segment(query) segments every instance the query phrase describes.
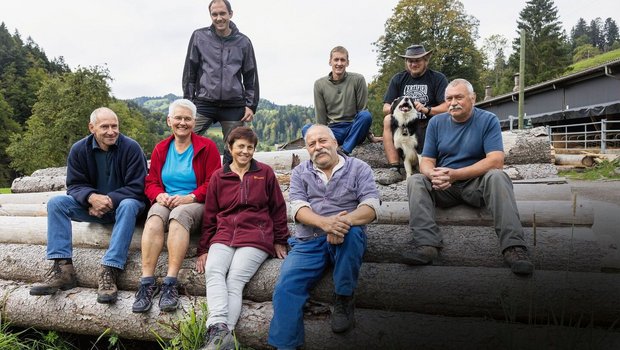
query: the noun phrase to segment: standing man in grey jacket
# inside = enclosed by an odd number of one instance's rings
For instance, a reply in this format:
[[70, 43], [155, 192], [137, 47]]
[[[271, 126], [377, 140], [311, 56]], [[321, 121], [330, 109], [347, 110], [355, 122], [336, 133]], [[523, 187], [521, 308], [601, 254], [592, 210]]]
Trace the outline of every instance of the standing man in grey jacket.
[[[233, 13], [230, 2], [226, 0], [212, 0], [209, 5], [209, 11], [212, 22], [211, 26], [195, 30], [190, 39], [183, 73], [182, 84], [184, 98], [192, 100], [197, 107], [197, 117], [194, 131], [199, 134], [204, 134], [213, 123], [217, 122], [221, 123], [224, 140], [235, 127], [244, 125], [244, 122], [251, 122], [259, 102], [259, 86], [256, 61], [252, 44], [249, 38], [240, 32], [231, 20]], [[230, 162], [232, 158], [225, 148], [223, 163]]]

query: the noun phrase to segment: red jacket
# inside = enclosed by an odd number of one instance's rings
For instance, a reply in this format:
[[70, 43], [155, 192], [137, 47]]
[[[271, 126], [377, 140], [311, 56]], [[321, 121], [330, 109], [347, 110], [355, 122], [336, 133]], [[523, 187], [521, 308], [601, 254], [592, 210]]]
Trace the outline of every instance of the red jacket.
[[230, 170], [229, 163], [214, 173], [209, 184], [208, 191], [209, 200], [205, 204], [203, 219], [202, 235], [199, 242], [198, 252], [199, 256], [207, 252], [211, 244], [220, 243], [233, 247], [255, 247], [275, 256], [274, 243], [286, 244], [289, 236], [287, 222], [286, 204], [274, 171], [267, 165], [252, 159], [250, 168], [245, 174], [242, 181], [238, 175]]
[[[198, 186], [192, 193], [195, 195], [198, 202], [205, 202], [207, 187], [212, 174], [221, 167], [220, 155], [216, 145], [213, 141], [205, 137], [192, 133], [191, 140], [194, 150], [194, 156], [192, 162], [193, 167], [196, 177], [196, 182]], [[165, 163], [169, 147], [175, 135], [171, 136], [160, 142], [155, 146], [151, 156], [150, 168], [145, 181], [145, 193], [151, 203], [154, 203], [158, 194], [166, 192], [163, 184], [161, 171]]]

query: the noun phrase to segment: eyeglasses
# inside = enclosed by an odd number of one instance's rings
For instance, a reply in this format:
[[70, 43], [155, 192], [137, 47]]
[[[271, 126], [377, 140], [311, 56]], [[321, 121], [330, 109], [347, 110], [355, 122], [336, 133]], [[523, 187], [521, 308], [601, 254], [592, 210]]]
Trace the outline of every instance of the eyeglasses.
[[177, 115], [172, 117], [173, 120], [178, 122], [185, 121], [186, 123], [191, 122], [194, 118], [190, 116], [185, 116]]

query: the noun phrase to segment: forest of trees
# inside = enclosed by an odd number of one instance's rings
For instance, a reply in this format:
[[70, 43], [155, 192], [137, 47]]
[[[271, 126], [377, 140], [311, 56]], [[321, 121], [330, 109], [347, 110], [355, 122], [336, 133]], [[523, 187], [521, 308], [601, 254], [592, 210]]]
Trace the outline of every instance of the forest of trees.
[[[310, 107], [306, 107], [294, 105], [279, 106], [265, 99], [260, 99], [257, 111], [251, 125], [258, 135], [259, 140], [259, 144], [257, 148], [260, 151], [270, 151], [275, 150], [275, 146], [283, 144], [301, 137], [301, 128], [307, 123], [311, 123], [314, 119], [314, 109]], [[132, 102], [141, 107], [150, 111], [154, 114], [160, 115], [161, 126], [167, 129], [165, 122], [165, 116], [168, 112], [168, 107], [171, 102], [182, 97], [172, 94], [159, 97], [139, 97], [132, 100]], [[219, 127], [216, 132], [209, 132], [208, 136], [215, 141], [221, 152], [224, 145]]]
[[[566, 72], [571, 64], [587, 58], [620, 48], [619, 30], [614, 18], [579, 19], [566, 33], [553, 0], [529, 0], [519, 14], [513, 39], [496, 34], [484, 39], [482, 47], [477, 47], [479, 21], [465, 11], [463, 4], [458, 0], [401, 0], [385, 23], [385, 33], [374, 43], [378, 56], [379, 73], [369, 84], [369, 108], [374, 117], [373, 131], [378, 134], [382, 131], [382, 98], [391, 76], [404, 69], [404, 62], [399, 56], [411, 43], [421, 43], [434, 52], [429, 68], [443, 72], [450, 80], [458, 77], [469, 79], [482, 99], [485, 86], [491, 86], [494, 96], [512, 91], [514, 83], [513, 74], [518, 72], [520, 45], [519, 34], [524, 29], [526, 38], [526, 62], [525, 81], [527, 86], [558, 77]], [[3, 22], [0, 26], [0, 131], [0, 187], [8, 187], [14, 178], [41, 168], [64, 165], [71, 144], [88, 133], [87, 122], [91, 111], [104, 104], [116, 111], [121, 120], [121, 131], [139, 141], [147, 155], [156, 143], [169, 133], [165, 118], [168, 102], [177, 97], [171, 94], [161, 97], [142, 97], [127, 101], [117, 99], [111, 95], [109, 83], [112, 78], [106, 68], [97, 67], [80, 67], [72, 71], [61, 57], [49, 59], [43, 50], [31, 38], [23, 39], [17, 30], [11, 34]], [[314, 121], [314, 113], [311, 107], [289, 105], [278, 106], [262, 98], [252, 125], [259, 136], [261, 149], [271, 149], [276, 144], [282, 144], [300, 137], [303, 124]], [[210, 135], [222, 146], [221, 138]]]

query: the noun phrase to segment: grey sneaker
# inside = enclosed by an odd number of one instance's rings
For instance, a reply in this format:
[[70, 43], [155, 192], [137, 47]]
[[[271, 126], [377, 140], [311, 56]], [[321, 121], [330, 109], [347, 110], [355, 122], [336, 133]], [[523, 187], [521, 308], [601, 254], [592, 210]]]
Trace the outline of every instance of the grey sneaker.
[[77, 277], [73, 265], [63, 258], [59, 260], [55, 260], [51, 268], [46, 274], [44, 282], [34, 284], [30, 289], [29, 294], [34, 296], [47, 295], [53, 294], [59, 290], [66, 290], [71, 289], [77, 286]]
[[161, 294], [159, 302], [159, 307], [161, 311], [168, 312], [174, 312], [178, 308], [179, 302], [179, 296], [176, 283], [172, 284], [163, 283], [161, 287]]
[[410, 265], [425, 265], [432, 264], [433, 260], [437, 258], [438, 254], [438, 250], [437, 247], [424, 245], [414, 248], [413, 250], [407, 251], [402, 254], [402, 258], [404, 263]]
[[97, 302], [106, 304], [113, 303], [117, 301], [118, 292], [117, 283], [117, 278], [120, 270], [116, 268], [108, 266], [102, 266], [102, 269], [99, 278], [97, 296]]
[[331, 313], [331, 328], [334, 333], [341, 333], [345, 332], [354, 326], [355, 321], [354, 316], [354, 296], [346, 296], [335, 294], [333, 309]]
[[503, 255], [505, 263], [509, 265], [513, 273], [521, 275], [528, 275], [532, 274], [534, 270], [534, 266], [531, 262], [528, 256], [526, 248], [522, 246], [514, 246], [504, 249]]
[[159, 285], [155, 282], [146, 284], [141, 283], [139, 289], [135, 295], [135, 300], [132, 306], [132, 312], [137, 313], [144, 313], [150, 310], [152, 306], [152, 301], [153, 297], [159, 293], [160, 289]]
[[203, 350], [235, 350], [235, 340], [233, 335], [226, 324], [222, 323], [217, 323], [209, 326], [206, 337], [205, 346], [200, 349]]

